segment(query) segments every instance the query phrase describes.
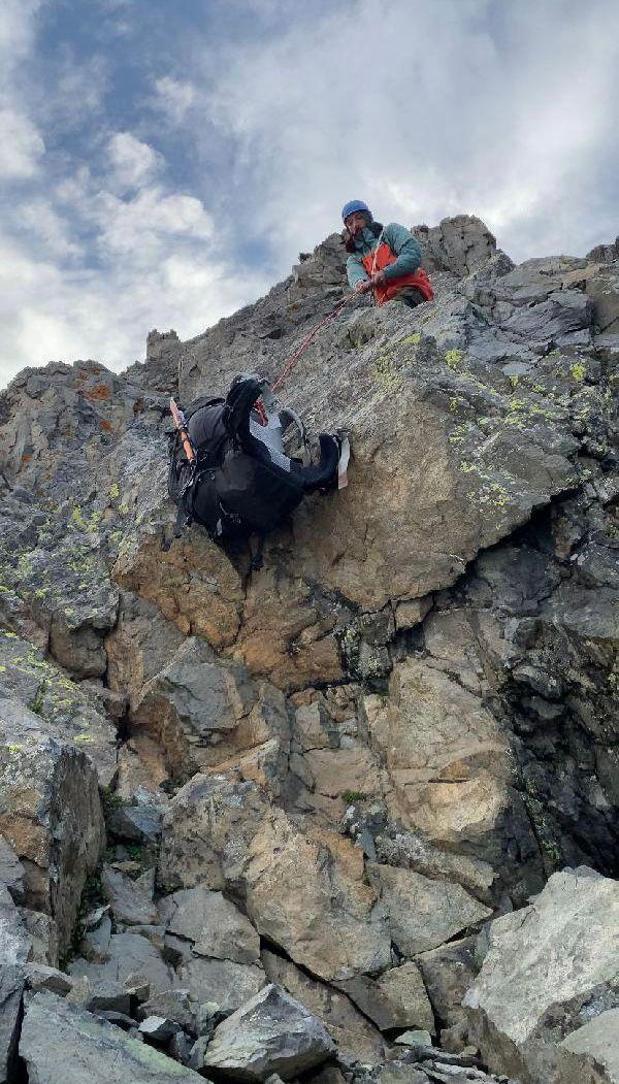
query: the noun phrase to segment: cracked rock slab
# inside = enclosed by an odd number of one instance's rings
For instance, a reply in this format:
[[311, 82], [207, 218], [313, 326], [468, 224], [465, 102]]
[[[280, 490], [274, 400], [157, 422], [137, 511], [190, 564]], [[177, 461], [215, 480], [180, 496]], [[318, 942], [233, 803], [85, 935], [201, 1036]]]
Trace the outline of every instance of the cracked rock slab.
[[48, 993], [38, 993], [30, 1004], [25, 1017], [20, 1044], [20, 1054], [27, 1065], [31, 1084], [114, 1084], [180, 1084], [200, 1081], [204, 1078], [153, 1048], [133, 1039], [118, 1028]]
[[368, 863], [368, 874], [370, 881], [380, 892], [383, 904], [387, 911], [392, 940], [402, 954], [408, 956], [435, 948], [469, 927], [474, 926], [490, 916], [493, 911], [470, 896], [460, 885], [444, 881], [435, 881], [409, 870]]

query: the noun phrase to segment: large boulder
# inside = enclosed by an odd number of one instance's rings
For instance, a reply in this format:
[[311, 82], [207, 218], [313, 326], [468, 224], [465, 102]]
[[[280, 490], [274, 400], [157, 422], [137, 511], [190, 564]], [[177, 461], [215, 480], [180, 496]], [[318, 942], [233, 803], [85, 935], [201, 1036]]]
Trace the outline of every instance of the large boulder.
[[13, 847], [25, 869], [25, 898], [29, 907], [49, 915], [56, 925], [60, 952], [64, 953], [70, 942], [85, 881], [97, 866], [104, 842], [104, 824], [95, 768], [85, 753], [72, 744], [60, 740], [53, 727], [17, 700], [1, 699], [0, 705], [0, 830]]
[[266, 985], [266, 977], [261, 967], [213, 958], [196, 957], [188, 960], [177, 968], [177, 982], [180, 988], [188, 990], [190, 998], [198, 1004], [209, 1002], [215, 1004], [222, 1015], [228, 1015], [238, 1009], [259, 992]]
[[204, 1078], [168, 1057], [163, 1053], [129, 1036], [119, 1028], [72, 1005], [52, 994], [43, 992], [35, 995], [25, 1015], [19, 1049], [20, 1055], [26, 1064], [31, 1084], [84, 1084], [85, 1079], [95, 1084], [169, 1084], [180, 1084], [200, 1081]]
[[466, 1012], [462, 1005], [463, 998], [474, 981], [479, 968], [475, 953], [476, 937], [468, 937], [458, 940], [449, 942], [419, 955], [416, 960], [422, 975], [426, 990], [435, 1013], [442, 1026], [451, 1026], [465, 1019]]
[[459, 215], [454, 217], [443, 219], [437, 227], [417, 226], [412, 230], [422, 245], [423, 255], [423, 265], [429, 272], [446, 271], [463, 278], [484, 267], [496, 254], [496, 239], [481, 220], [475, 216]]
[[604, 1084], [615, 1084], [619, 1079], [619, 1008], [614, 1008], [605, 1011], [570, 1034], [559, 1044], [558, 1059], [560, 1084], [580, 1084], [584, 1073], [589, 1073], [592, 1080], [599, 1080]]
[[204, 1059], [205, 1068], [236, 1080], [262, 1081], [275, 1072], [284, 1081], [319, 1065], [335, 1052], [335, 1047], [323, 1025], [280, 987], [270, 984], [218, 1027]]
[[3, 966], [8, 966], [23, 963], [30, 959], [32, 954], [32, 940], [25, 923], [25, 917], [20, 911], [4, 884], [0, 884], [0, 961]]
[[214, 891], [229, 889], [242, 899], [247, 914], [258, 933], [283, 948], [294, 960], [322, 979], [349, 978], [358, 973], [378, 973], [391, 963], [390, 942], [383, 909], [377, 905], [376, 893], [364, 880], [363, 854], [334, 831], [303, 833], [281, 809], [271, 806], [264, 791], [250, 783], [234, 783], [221, 776], [198, 775], [176, 795], [164, 819], [159, 881], [168, 888], [191, 887], [199, 882]]
[[409, 961], [399, 966], [386, 971], [377, 979], [362, 976], [338, 984], [340, 989], [344, 990], [366, 1016], [382, 1031], [389, 1032], [399, 1028], [421, 1028], [433, 1033], [435, 1029], [433, 1013], [420, 971], [414, 962]]
[[[510, 750], [505, 734], [479, 696], [452, 676], [437, 669], [434, 659], [424, 660], [409, 658], [394, 668], [390, 683], [390, 698], [377, 712], [375, 703], [370, 707], [370, 723], [372, 738], [384, 755], [394, 787], [394, 810], [407, 827], [420, 830], [435, 843], [475, 852], [483, 859], [492, 853], [497, 835], [505, 823], [506, 808], [515, 800], [510, 790], [511, 776]], [[455, 629], [447, 629], [453, 665]], [[436, 642], [432, 641], [428, 625], [428, 641], [431, 651]]]
[[101, 884], [104, 897], [108, 900], [117, 927], [156, 924], [158, 920], [158, 912], [153, 900], [153, 871], [148, 871], [137, 879], [133, 880], [118, 870], [109, 865], [104, 865], [101, 874]]
[[100, 962], [92, 962], [79, 956], [69, 964], [68, 971], [72, 976], [86, 978], [91, 985], [114, 983], [124, 983], [130, 980], [149, 984], [151, 993], [158, 993], [170, 989], [174, 983], [174, 971], [163, 959], [161, 954], [148, 938], [136, 933], [113, 933], [99, 954]]
[[257, 963], [260, 958], [260, 941], [257, 932], [243, 913], [219, 892], [210, 891], [202, 885], [192, 889], [182, 890], [164, 897], [159, 903], [159, 911], [166, 924], [167, 931], [177, 937], [191, 942], [193, 954], [218, 959], [226, 959], [243, 964]]
[[[582, 867], [553, 874], [543, 891], [530, 906], [497, 919], [490, 925], [488, 950], [476, 983], [465, 996], [471, 1034], [492, 1070], [517, 1077], [528, 1084], [535, 1084], [540, 1078], [553, 1080], [562, 1056], [556, 1044], [572, 1052], [573, 1058], [582, 1051], [581, 1070], [586, 1071], [587, 1032], [577, 1039], [579, 1030], [616, 1004], [619, 969], [619, 885], [588, 868]], [[598, 1041], [597, 1035], [590, 1034], [592, 1050]]]
[[171, 770], [175, 775], [187, 777], [202, 769], [221, 764], [232, 757], [274, 739], [282, 742], [282, 756], [286, 757], [288, 741], [288, 723], [282, 694], [267, 683], [253, 683], [244, 666], [218, 659], [212, 649], [197, 637], [189, 637], [178, 649], [165, 667], [143, 686], [132, 713], [132, 730], [148, 733], [156, 739], [164, 750]]
[[316, 980], [283, 956], [264, 950], [262, 954], [262, 960], [268, 980], [284, 989], [322, 1022], [341, 1054], [361, 1061], [366, 1064], [378, 1064], [385, 1058], [385, 1046], [381, 1035], [370, 1019], [359, 1010], [346, 993], [341, 992], [332, 985]]

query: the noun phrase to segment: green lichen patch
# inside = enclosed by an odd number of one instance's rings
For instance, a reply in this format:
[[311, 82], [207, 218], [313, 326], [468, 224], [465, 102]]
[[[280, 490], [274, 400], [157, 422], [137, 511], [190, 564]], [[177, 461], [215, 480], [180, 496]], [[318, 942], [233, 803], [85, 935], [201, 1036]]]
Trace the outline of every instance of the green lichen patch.
[[374, 361], [374, 378], [377, 384], [385, 391], [392, 393], [398, 390], [401, 386], [401, 378], [392, 356], [388, 354], [382, 354]]
[[461, 367], [464, 356], [463, 352], [458, 349], [451, 349], [445, 353], [444, 358], [446, 365], [452, 370], [457, 370]]
[[421, 340], [421, 332], [416, 332], [407, 336], [401, 340], [398, 345], [410, 345], [417, 346]]

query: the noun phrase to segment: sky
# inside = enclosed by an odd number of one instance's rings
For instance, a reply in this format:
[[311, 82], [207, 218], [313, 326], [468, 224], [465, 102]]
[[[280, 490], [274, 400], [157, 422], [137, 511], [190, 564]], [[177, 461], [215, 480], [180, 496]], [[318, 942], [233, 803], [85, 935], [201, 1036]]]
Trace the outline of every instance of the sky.
[[517, 261], [557, 253], [580, 255], [619, 233], [619, 3], [615, 0], [327, 0], [124, 0], [0, 0], [0, 386], [27, 365], [93, 358], [118, 371], [144, 357], [146, 334], [154, 327], [189, 338], [268, 291], [299, 258], [340, 225], [340, 206], [351, 198], [366, 200], [379, 220], [436, 225], [444, 216], [477, 213], [494, 232], [500, 245]]

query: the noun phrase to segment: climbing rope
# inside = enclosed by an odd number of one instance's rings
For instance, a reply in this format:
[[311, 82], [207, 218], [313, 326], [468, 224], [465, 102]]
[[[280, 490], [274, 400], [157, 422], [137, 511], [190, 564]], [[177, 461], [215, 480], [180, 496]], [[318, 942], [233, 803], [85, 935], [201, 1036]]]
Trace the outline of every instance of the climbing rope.
[[[336, 317], [351, 300], [356, 300], [359, 295], [353, 291], [345, 296], [331, 312], [327, 314], [323, 320], [311, 330], [293, 354], [289, 357], [271, 389], [273, 393], [281, 386], [292, 370], [301, 355], [311, 344], [320, 330]], [[371, 273], [370, 279], [375, 273], [378, 250], [382, 241], [386, 226], [382, 226], [374, 251]]]
[[383, 225], [380, 233], [374, 250], [372, 263], [370, 275], [370, 279], [373, 277], [376, 271], [376, 265], [379, 248], [382, 242], [383, 237], [386, 227]]
[[304, 352], [311, 344], [322, 329], [335, 319], [348, 303], [357, 299], [357, 294], [352, 292], [344, 297], [306, 336], [297, 348], [286, 361], [271, 389], [274, 394], [281, 386], [292, 371], [297, 361]]

